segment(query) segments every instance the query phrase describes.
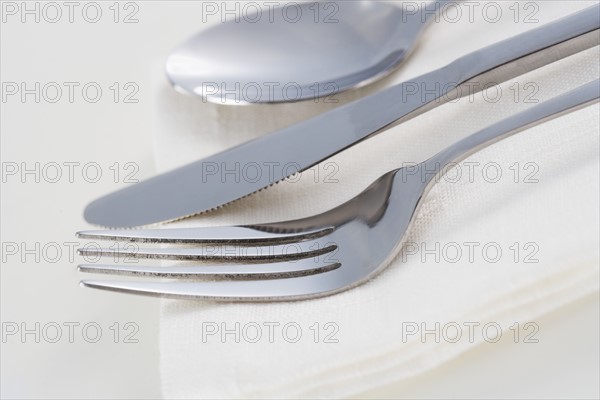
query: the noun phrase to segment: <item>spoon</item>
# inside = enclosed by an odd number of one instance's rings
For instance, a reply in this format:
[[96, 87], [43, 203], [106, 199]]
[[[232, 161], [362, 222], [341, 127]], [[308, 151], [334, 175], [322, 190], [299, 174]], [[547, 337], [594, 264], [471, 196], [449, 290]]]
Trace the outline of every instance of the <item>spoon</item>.
[[[421, 32], [448, 0], [438, 0], [423, 4], [420, 9], [413, 3], [404, 9], [385, 2], [371, 1], [334, 1], [311, 3], [294, 3], [262, 10], [257, 7], [251, 12], [243, 12], [233, 20], [219, 24], [198, 33], [183, 43], [172, 52], [166, 61], [166, 72], [171, 83], [178, 91], [198, 95], [211, 102], [234, 104], [291, 102], [300, 100], [324, 98], [325, 103], [335, 93], [366, 85], [387, 75], [397, 68], [413, 49]], [[216, 5], [211, 11], [216, 15]]]

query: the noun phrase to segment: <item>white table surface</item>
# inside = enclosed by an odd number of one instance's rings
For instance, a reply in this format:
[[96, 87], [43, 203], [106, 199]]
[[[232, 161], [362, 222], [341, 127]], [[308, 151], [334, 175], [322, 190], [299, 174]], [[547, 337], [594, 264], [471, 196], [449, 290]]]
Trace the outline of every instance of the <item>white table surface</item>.
[[[40, 333], [54, 336], [52, 326], [61, 325], [63, 336], [54, 344], [42, 336], [37, 344], [34, 334], [3, 336], [1, 356], [1, 398], [159, 398], [158, 299], [104, 293], [78, 287], [78, 281], [84, 276], [75, 270], [79, 257], [70, 258], [69, 242], [78, 242], [73, 232], [89, 228], [81, 216], [87, 202], [124, 184], [125, 163], [131, 162], [140, 168], [134, 178], [142, 179], [153, 175], [152, 109], [151, 86], [156, 80], [154, 65], [160, 64], [173, 46], [196, 30], [198, 4], [191, 2], [137, 2], [139, 24], [114, 23], [110, 2], [100, 2], [104, 17], [96, 24], [86, 22], [76, 10], [74, 23], [62, 20], [54, 25], [45, 21], [21, 23], [19, 16], [6, 15], [1, 27], [1, 81], [28, 84], [58, 82], [65, 90], [61, 100], [53, 104], [43, 99], [37, 104], [29, 94], [24, 103], [15, 95], [1, 102], [1, 154], [3, 171], [12, 166], [32, 168], [40, 162], [40, 183], [31, 175], [10, 175], [3, 179], [1, 194], [1, 239], [3, 247], [1, 274], [1, 318], [4, 330], [22, 323], [31, 330], [40, 322]], [[552, 397], [599, 398], [599, 299], [597, 294], [539, 319], [539, 344], [517, 344], [507, 341], [482, 346], [426, 374], [365, 395], [369, 397]], [[104, 91], [98, 103], [88, 103], [76, 88], [74, 101], [69, 103], [64, 82], [97, 83]], [[116, 81], [122, 86], [130, 81], [139, 86], [138, 104], [114, 103], [110, 87]], [[102, 336], [97, 343], [88, 343], [80, 330], [87, 323], [102, 328]], [[138, 343], [124, 343], [124, 323], [136, 323]], [[92, 161], [101, 167], [102, 179], [92, 184], [93, 164], [84, 178], [81, 167]], [[62, 179], [52, 184], [54, 163], [61, 165]], [[78, 323], [71, 343], [68, 337], [67, 323]], [[80, 163], [74, 168], [73, 182], [69, 182], [67, 163]], [[114, 162], [119, 163], [119, 184], [114, 184]], [[120, 336], [115, 344], [112, 327], [119, 322]], [[27, 255], [23, 250], [35, 248], [37, 242], [40, 250]], [[63, 252], [58, 257], [53, 251], [57, 248]]]

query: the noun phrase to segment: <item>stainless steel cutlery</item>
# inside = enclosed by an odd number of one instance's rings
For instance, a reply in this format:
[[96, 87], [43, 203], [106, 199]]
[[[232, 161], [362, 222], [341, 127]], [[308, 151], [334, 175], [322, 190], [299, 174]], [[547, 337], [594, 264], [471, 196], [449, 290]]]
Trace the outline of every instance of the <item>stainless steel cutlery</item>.
[[[464, 56], [444, 67], [289, 127], [118, 191], [98, 199], [87, 206], [84, 213], [85, 219], [90, 223], [108, 227], [134, 227], [174, 220], [211, 210], [264, 188], [297, 172], [302, 171], [347, 148], [398, 123], [414, 117], [449, 100], [483, 90], [489, 82], [496, 84], [596, 45], [600, 43], [600, 4]], [[224, 179], [215, 169], [231, 169], [250, 164], [258, 170], [257, 179], [245, 180]], [[295, 171], [286, 167], [291, 164], [298, 166]]]
[[448, 168], [480, 149], [530, 127], [597, 101], [600, 95], [600, 81], [596, 80], [564, 94], [546, 101], [498, 122], [459, 141], [417, 166], [417, 173], [405, 174], [402, 168], [383, 175], [355, 198], [327, 212], [303, 219], [258, 225], [205, 228], [139, 230], [105, 230], [80, 232], [79, 237], [136, 242], [187, 245], [187, 246], [128, 250], [91, 248], [79, 250], [84, 255], [124, 255], [136, 257], [196, 260], [193, 264], [170, 266], [110, 265], [88, 264], [79, 266], [80, 271], [91, 272], [151, 276], [175, 279], [167, 282], [155, 281], [135, 281], [83, 280], [82, 285], [89, 287], [129, 293], [181, 298], [246, 301], [297, 300], [329, 295], [355, 287], [372, 278], [384, 269], [400, 250], [407, 233], [428, 191]]

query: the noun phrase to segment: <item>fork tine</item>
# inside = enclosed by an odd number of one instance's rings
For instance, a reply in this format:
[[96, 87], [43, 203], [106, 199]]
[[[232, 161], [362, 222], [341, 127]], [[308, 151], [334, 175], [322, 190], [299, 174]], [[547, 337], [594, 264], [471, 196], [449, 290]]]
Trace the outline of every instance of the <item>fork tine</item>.
[[233, 226], [189, 228], [122, 230], [90, 230], [77, 232], [77, 237], [88, 239], [157, 243], [190, 243], [215, 244], [236, 242], [236, 244], [256, 244], [289, 243], [318, 238], [333, 232], [333, 228], [328, 227], [300, 232], [273, 232], [268, 225], [258, 225], [254, 226]]
[[201, 300], [246, 301], [298, 300], [332, 293], [339, 290], [348, 283], [333, 276], [327, 280], [328, 275], [337, 275], [341, 268], [321, 274], [284, 279], [233, 281], [199, 282], [155, 282], [86, 280], [80, 281], [81, 286], [111, 291], [160, 297]]
[[83, 272], [146, 276], [166, 278], [212, 278], [235, 279], [265, 279], [288, 278], [328, 272], [339, 267], [341, 263], [329, 262], [320, 257], [319, 260], [305, 259], [289, 262], [237, 265], [187, 265], [163, 267], [159, 266], [117, 265], [83, 264], [78, 266], [79, 271]]
[[310, 241], [280, 245], [245, 247], [239, 247], [235, 245], [208, 246], [189, 248], [154, 248], [140, 249], [132, 245], [113, 249], [90, 246], [78, 249], [78, 254], [89, 257], [113, 256], [116, 260], [126, 258], [139, 258], [181, 260], [215, 260], [235, 262], [264, 261], [279, 261], [315, 257], [334, 251], [338, 247], [333, 243], [322, 243], [318, 241]]

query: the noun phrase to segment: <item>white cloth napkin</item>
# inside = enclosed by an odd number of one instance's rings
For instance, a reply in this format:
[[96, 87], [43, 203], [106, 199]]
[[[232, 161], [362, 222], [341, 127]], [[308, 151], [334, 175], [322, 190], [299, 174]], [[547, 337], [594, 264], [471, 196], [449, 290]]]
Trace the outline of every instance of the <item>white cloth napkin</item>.
[[[407, 251], [397, 257], [380, 276], [365, 285], [337, 295], [314, 300], [286, 303], [248, 304], [169, 300], [162, 301], [160, 336], [162, 389], [166, 398], [297, 397], [347, 397], [422, 373], [493, 337], [497, 327], [507, 336], [514, 323], [524, 324], [556, 308], [598, 291], [599, 107], [594, 105], [525, 131], [478, 152], [460, 164], [461, 177], [443, 179], [430, 191], [411, 231]], [[495, 101], [496, 90], [443, 106], [385, 132], [338, 155], [289, 182], [285, 182], [202, 217], [180, 221], [170, 227], [253, 223], [292, 219], [325, 211], [355, 196], [382, 173], [407, 163], [419, 162], [453, 142], [511, 114], [534, 105], [524, 100], [543, 101], [599, 77], [599, 51], [594, 48], [500, 85], [502, 95]], [[293, 104], [236, 107], [215, 105], [175, 93], [164, 81], [156, 84], [157, 117], [154, 137], [158, 170], [167, 170], [332, 108], [310, 102]], [[376, 86], [337, 96], [344, 102], [438, 67], [470, 51], [592, 4], [583, 2], [539, 2], [538, 24], [515, 24], [508, 11], [511, 2], [500, 2], [507, 16], [494, 25], [479, 19], [452, 24], [444, 21], [430, 28], [418, 49], [400, 72]], [[453, 344], [456, 326], [462, 327], [462, 337]], [[438, 341], [433, 333], [422, 336], [423, 328], [439, 332]], [[257, 326], [261, 327], [262, 337], [253, 344]], [[292, 344], [298, 326], [302, 331], [300, 339]], [[238, 341], [233, 332], [221, 337], [224, 328], [240, 334]], [[269, 324], [280, 324], [273, 327], [273, 341], [269, 337]], [[333, 332], [336, 344], [324, 339]]]

